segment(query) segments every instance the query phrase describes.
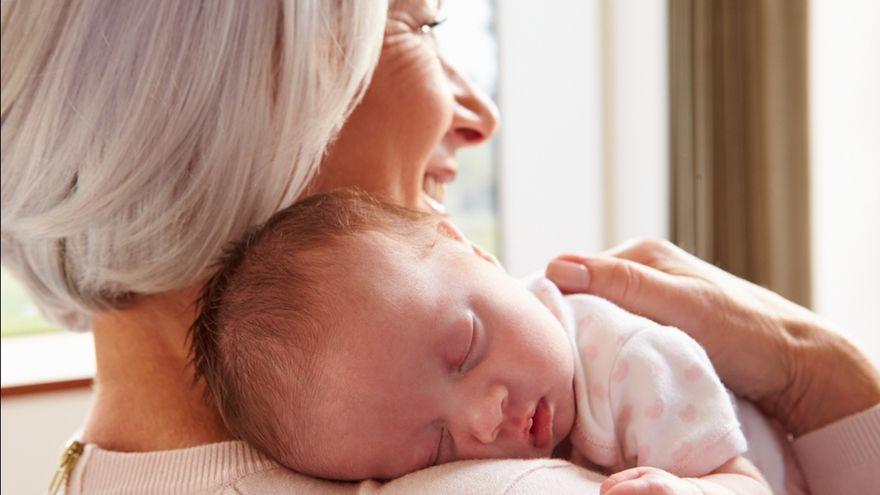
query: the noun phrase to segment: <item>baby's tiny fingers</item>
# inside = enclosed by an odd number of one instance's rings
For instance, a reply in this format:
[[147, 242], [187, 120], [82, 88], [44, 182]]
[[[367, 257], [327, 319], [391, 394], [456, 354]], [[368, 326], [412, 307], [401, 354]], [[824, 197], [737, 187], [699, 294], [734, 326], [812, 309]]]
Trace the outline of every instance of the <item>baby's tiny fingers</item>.
[[638, 479], [626, 480], [616, 484], [606, 492], [599, 492], [603, 495], [664, 495], [668, 492], [662, 491], [653, 491], [654, 489], [653, 484], [649, 483], [647, 479], [641, 478], [636, 478]]
[[612, 487], [608, 492], [602, 492], [602, 495], [683, 495], [690, 492], [679, 492], [667, 480], [662, 477], [648, 475], [646, 476], [620, 482]]
[[604, 481], [600, 487], [600, 495], [606, 495], [614, 487], [622, 483], [639, 478], [648, 473], [651, 468], [641, 467], [636, 467], [621, 471], [610, 476]]

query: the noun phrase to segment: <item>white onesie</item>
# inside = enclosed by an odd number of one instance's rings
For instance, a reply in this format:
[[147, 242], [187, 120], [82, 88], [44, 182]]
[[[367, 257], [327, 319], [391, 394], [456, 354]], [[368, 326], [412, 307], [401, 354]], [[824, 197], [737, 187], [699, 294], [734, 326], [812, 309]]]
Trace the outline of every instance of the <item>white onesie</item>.
[[[561, 322], [570, 336], [575, 359], [574, 385], [577, 413], [571, 436], [573, 462], [590, 467], [600, 467], [611, 472], [641, 465], [657, 467], [683, 477], [696, 477], [708, 474], [735, 456], [747, 452], [747, 443], [734, 409], [733, 396], [724, 388], [703, 348], [685, 333], [628, 312], [602, 298], [583, 294], [563, 296], [554, 284], [542, 276], [536, 275], [525, 279], [526, 285]], [[775, 493], [799, 493], [786, 478], [782, 439], [772, 435], [770, 426], [764, 427], [770, 436], [760, 442], [776, 454], [767, 456], [779, 476], [767, 476]], [[748, 403], [744, 422], [766, 425], [766, 420]]]

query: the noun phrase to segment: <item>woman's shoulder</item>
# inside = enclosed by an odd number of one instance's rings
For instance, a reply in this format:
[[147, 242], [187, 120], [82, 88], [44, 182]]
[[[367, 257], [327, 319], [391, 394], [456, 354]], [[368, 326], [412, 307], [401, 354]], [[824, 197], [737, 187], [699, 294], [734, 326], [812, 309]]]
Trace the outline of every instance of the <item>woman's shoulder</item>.
[[[446, 464], [415, 472], [385, 483], [370, 480], [358, 483], [340, 483], [310, 478], [285, 469], [280, 466], [245, 477], [230, 486], [230, 493], [241, 494], [278, 494], [295, 492], [334, 495], [398, 495], [420, 493], [459, 495], [475, 494], [535, 495], [547, 493], [549, 488], [556, 494], [596, 494], [604, 477], [563, 460], [555, 459], [497, 459], [464, 461]], [[224, 491], [214, 492], [225, 495]]]
[[133, 494], [186, 493], [222, 493], [222, 488], [255, 474], [280, 468], [278, 464], [244, 442], [236, 441], [228, 441], [177, 449], [145, 452], [121, 452], [104, 449], [94, 444], [85, 444], [68, 480], [69, 494], [129, 493]]
[[391, 495], [417, 493], [452, 494], [540, 494], [551, 486], [555, 493], [596, 493], [603, 477], [563, 460], [553, 459], [464, 461], [433, 467], [384, 483], [371, 480], [358, 483], [346, 483], [317, 479], [288, 470], [244, 442], [232, 441], [167, 451], [128, 453], [110, 451], [88, 444], [70, 477], [71, 494], [129, 493], [133, 494], [188, 493], [200, 495], [310, 493], [333, 495], [359, 494]]

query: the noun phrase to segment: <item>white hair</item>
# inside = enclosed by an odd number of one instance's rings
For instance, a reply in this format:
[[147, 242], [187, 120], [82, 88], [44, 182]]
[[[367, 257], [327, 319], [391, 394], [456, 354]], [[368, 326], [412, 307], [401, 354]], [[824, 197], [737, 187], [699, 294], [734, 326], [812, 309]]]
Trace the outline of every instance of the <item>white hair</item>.
[[189, 286], [203, 278], [223, 246], [292, 201], [304, 190], [331, 141], [363, 92], [379, 56], [388, 2], [351, 0], [256, 0], [252, 1], [104, 0], [65, 2], [3, 0], [2, 19], [2, 263], [22, 281], [47, 316], [69, 328], [87, 328], [91, 312], [124, 306], [131, 298]]

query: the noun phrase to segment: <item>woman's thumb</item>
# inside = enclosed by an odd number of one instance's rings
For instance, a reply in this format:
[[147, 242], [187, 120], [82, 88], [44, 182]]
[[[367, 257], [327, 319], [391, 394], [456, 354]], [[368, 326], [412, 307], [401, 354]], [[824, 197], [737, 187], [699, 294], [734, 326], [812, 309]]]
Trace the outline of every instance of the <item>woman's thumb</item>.
[[626, 259], [604, 256], [595, 256], [563, 255], [549, 262], [545, 275], [565, 293], [588, 293], [602, 297], [627, 310], [663, 323], [670, 321], [671, 310], [676, 307], [681, 295], [681, 288], [673, 276], [647, 266]]

